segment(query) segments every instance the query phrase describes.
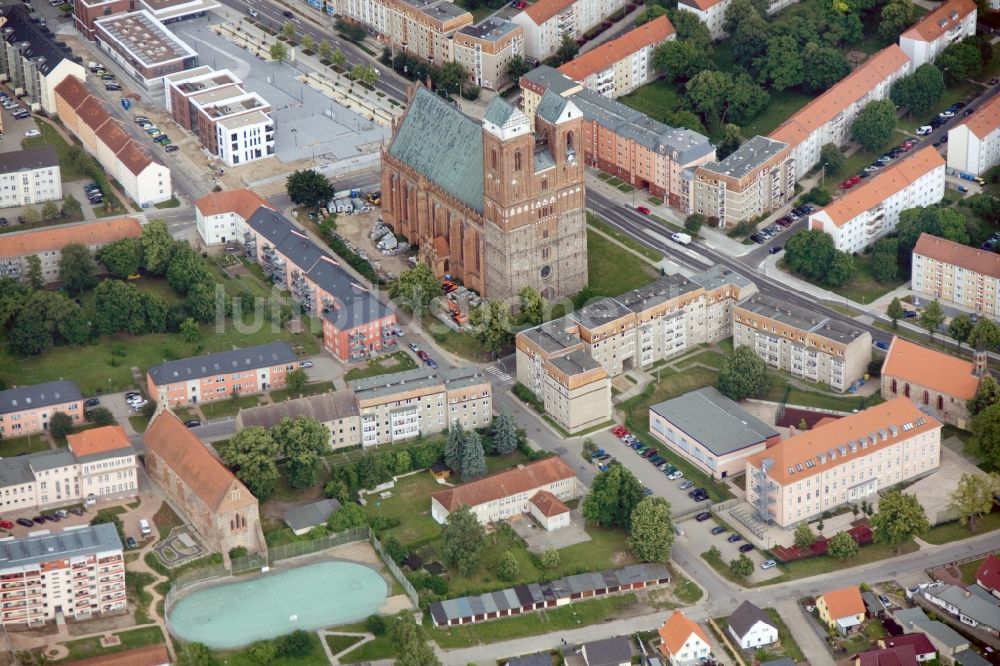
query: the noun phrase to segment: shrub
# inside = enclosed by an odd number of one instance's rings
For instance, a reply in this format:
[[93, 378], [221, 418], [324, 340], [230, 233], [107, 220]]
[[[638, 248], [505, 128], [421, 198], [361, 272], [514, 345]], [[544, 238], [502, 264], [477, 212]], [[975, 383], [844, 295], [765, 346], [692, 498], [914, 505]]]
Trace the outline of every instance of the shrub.
[[385, 634], [387, 630], [387, 625], [385, 619], [378, 615], [371, 615], [366, 619], [365, 624], [368, 631], [376, 636], [381, 636]]
[[230, 560], [246, 557], [248, 555], [248, 551], [244, 546], [241, 546], [230, 549], [229, 554]]
[[280, 656], [295, 658], [300, 658], [309, 654], [311, 650], [311, 643], [309, 634], [301, 629], [276, 639], [278, 644], [278, 652]]

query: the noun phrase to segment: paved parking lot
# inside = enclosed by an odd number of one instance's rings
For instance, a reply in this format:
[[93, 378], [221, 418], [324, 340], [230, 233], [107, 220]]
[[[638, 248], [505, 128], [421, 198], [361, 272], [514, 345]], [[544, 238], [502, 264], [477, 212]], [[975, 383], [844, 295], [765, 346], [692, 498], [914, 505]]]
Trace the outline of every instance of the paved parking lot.
[[[719, 524], [713, 518], [702, 522], [692, 519], [681, 522], [681, 527], [690, 545], [691, 550], [699, 555], [707, 551], [714, 545], [720, 552], [722, 561], [726, 563], [739, 557], [739, 547], [748, 542], [744, 539], [732, 544], [726, 539], [734, 533], [730, 530], [718, 535], [711, 534], [711, 530]], [[749, 581], [754, 583], [771, 579], [779, 576], [783, 573], [776, 567], [766, 570], [760, 568], [761, 563], [768, 558], [756, 548], [746, 554], [754, 562], [755, 570]]]

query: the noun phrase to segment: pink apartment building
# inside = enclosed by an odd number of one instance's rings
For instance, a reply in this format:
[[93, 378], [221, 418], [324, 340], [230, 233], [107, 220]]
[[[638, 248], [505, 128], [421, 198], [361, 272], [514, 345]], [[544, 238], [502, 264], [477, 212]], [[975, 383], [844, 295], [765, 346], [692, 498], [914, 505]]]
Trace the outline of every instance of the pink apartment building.
[[47, 430], [52, 414], [59, 412], [68, 414], [75, 424], [82, 423], [84, 416], [83, 398], [75, 383], [67, 381], [56, 381], [47, 383], [20, 387], [0, 392], [0, 438], [18, 437]]

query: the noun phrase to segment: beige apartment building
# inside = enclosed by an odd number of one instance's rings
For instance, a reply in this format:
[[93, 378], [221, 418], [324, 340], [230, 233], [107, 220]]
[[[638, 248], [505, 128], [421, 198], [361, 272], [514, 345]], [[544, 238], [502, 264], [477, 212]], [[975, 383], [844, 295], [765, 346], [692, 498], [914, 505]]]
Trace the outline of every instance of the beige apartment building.
[[795, 193], [795, 176], [794, 161], [786, 143], [761, 136], [755, 136], [720, 162], [712, 161], [704, 163], [695, 169], [693, 211], [718, 220], [721, 228], [733, 226], [779, 208], [792, 199]]
[[394, 51], [401, 51], [439, 66], [452, 60], [452, 36], [459, 29], [473, 23], [473, 15], [450, 0], [338, 0], [336, 6], [338, 13], [346, 18], [361, 24], [373, 32]]
[[399, 373], [372, 377], [349, 382], [349, 388], [354, 391], [361, 423], [361, 444], [365, 447], [394, 443], [445, 431], [456, 421], [467, 429], [487, 426], [492, 420], [492, 386], [490, 380], [475, 366], [467, 366], [448, 370], [420, 368]]
[[511, 61], [516, 57], [524, 55], [524, 38], [522, 28], [513, 22], [493, 16], [476, 25], [466, 25], [455, 33], [453, 39], [453, 59], [464, 66], [469, 73], [470, 80], [478, 86], [494, 90], [499, 90], [512, 82], [507, 71]]
[[313, 418], [329, 431], [329, 447], [333, 449], [355, 446], [361, 443], [361, 422], [357, 404], [353, 392], [346, 390], [339, 390], [240, 410], [236, 420], [237, 430], [257, 426], [270, 429], [286, 418], [294, 419], [301, 416]]
[[514, 15], [511, 19], [524, 29], [526, 56], [536, 60], [542, 60], [553, 55], [560, 46], [563, 36], [567, 36], [572, 39], [579, 39], [589, 30], [598, 25], [626, 5], [625, 0], [538, 0]]
[[547, 413], [569, 432], [577, 432], [611, 419], [610, 377], [678, 355], [698, 344], [714, 342], [731, 336], [735, 304], [756, 292], [756, 285], [741, 275], [717, 266], [688, 278], [678, 275], [665, 276], [652, 284], [614, 298], [602, 299], [564, 317], [521, 332], [516, 337], [516, 372], [518, 381], [544, 401]]
[[873, 497], [880, 491], [906, 480], [932, 472], [939, 466], [941, 422], [922, 412], [908, 397], [900, 396], [869, 409], [827, 422], [781, 442], [747, 459], [746, 472], [746, 499], [755, 509], [760, 520], [788, 527], [846, 503]]
[[911, 289], [924, 297], [967, 308], [981, 315], [993, 318], [1000, 317], [1000, 255], [990, 251], [964, 245], [924, 233], [919, 238], [912, 255]]
[[54, 413], [61, 412], [70, 415], [75, 426], [81, 424], [84, 419], [83, 397], [74, 382], [60, 380], [41, 384], [20, 386], [0, 392], [0, 437], [5, 438], [19, 437], [48, 430], [49, 422]]
[[733, 323], [733, 343], [735, 348], [749, 346], [770, 366], [801, 378], [827, 385], [838, 391], [845, 391], [866, 373], [872, 354], [872, 337], [868, 332], [844, 322], [830, 319], [804, 308], [760, 293], [739, 303], [734, 310]]

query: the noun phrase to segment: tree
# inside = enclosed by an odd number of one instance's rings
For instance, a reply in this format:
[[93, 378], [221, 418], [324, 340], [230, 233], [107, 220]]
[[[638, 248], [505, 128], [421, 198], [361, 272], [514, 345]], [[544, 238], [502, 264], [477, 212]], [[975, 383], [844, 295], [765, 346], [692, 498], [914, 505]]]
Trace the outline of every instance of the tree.
[[179, 331], [185, 341], [190, 342], [197, 340], [200, 335], [200, 329], [198, 324], [192, 317], [187, 317], [181, 322]]
[[302, 415], [294, 418], [283, 418], [270, 432], [275, 444], [279, 447], [280, 454], [285, 458], [289, 484], [293, 488], [307, 488], [316, 484], [317, 472], [321, 462], [321, 456], [328, 452], [330, 435], [328, 429], [312, 417]]
[[980, 74], [982, 67], [982, 55], [978, 45], [974, 40], [968, 39], [948, 46], [939, 54], [936, 60], [936, 65], [942, 72], [946, 82], [950, 85], [976, 77]]
[[968, 340], [973, 327], [973, 323], [971, 317], [965, 313], [961, 313], [952, 318], [948, 325], [948, 335], [959, 343], [959, 347]]
[[530, 286], [525, 286], [518, 292], [519, 304], [522, 322], [529, 325], [534, 326], [542, 323], [544, 314], [544, 301], [538, 291]]
[[803, 83], [805, 76], [804, 62], [802, 58], [802, 53], [798, 43], [792, 36], [777, 36], [768, 40], [765, 54], [755, 59], [753, 63], [754, 67], [757, 71], [757, 81], [763, 84], [770, 82], [770, 86], [773, 90], [780, 91], [797, 86]]
[[785, 246], [785, 262], [789, 269], [812, 280], [824, 283], [831, 286], [840, 286], [850, 280], [855, 270], [853, 259], [849, 254], [836, 250], [831, 236], [819, 230], [810, 230], [796, 233], [787, 240]]
[[460, 421], [455, 420], [450, 425], [444, 451], [444, 459], [446, 466], [454, 472], [459, 473], [461, 469], [462, 452], [466, 441], [467, 435]]
[[553, 548], [547, 548], [542, 554], [540, 558], [540, 563], [543, 569], [550, 571], [557, 569], [560, 563], [560, 556], [558, 551]]
[[57, 411], [52, 414], [49, 419], [48, 429], [52, 436], [57, 440], [63, 440], [71, 431], [74, 424], [73, 418], [68, 413]]
[[890, 237], [884, 237], [874, 243], [869, 261], [869, 269], [876, 280], [880, 282], [888, 282], [893, 281], [897, 278], [899, 270], [898, 265], [898, 240]]
[[454, 567], [464, 576], [470, 577], [478, 570], [482, 551], [485, 546], [485, 536], [483, 528], [476, 517], [468, 506], [463, 504], [457, 509], [451, 512], [441, 530], [442, 547], [441, 552], [446, 563], [450, 566]]
[[59, 264], [59, 278], [70, 294], [76, 295], [97, 285], [97, 266], [93, 256], [88, 248], [81, 244], [70, 244], [62, 248]]
[[295, 659], [300, 659], [306, 656], [310, 653], [312, 646], [309, 633], [302, 630], [297, 630], [280, 637], [275, 640], [277, 647], [279, 656]]
[[894, 297], [887, 307], [886, 314], [891, 320], [893, 329], [898, 328], [898, 320], [904, 317], [905, 311], [898, 297]]
[[930, 527], [925, 512], [916, 495], [903, 493], [898, 490], [891, 490], [882, 495], [879, 501], [878, 509], [871, 518], [874, 541], [878, 543], [896, 546], [911, 540], [915, 536], [924, 532]]
[[438, 76], [437, 85], [445, 90], [450, 94], [458, 93], [462, 84], [468, 79], [468, 73], [461, 63], [454, 61], [449, 61], [444, 64], [439, 71]]
[[304, 33], [301, 40], [301, 45], [304, 50], [312, 52], [314, 51], [316, 45], [315, 40], [312, 35], [308, 33]]
[[659, 4], [650, 6], [641, 13], [635, 20], [635, 26], [638, 27], [667, 14], [667, 8]]
[[497, 577], [501, 580], [509, 582], [516, 580], [519, 574], [519, 566], [516, 556], [509, 550], [505, 550], [496, 565], [496, 570]]
[[77, 217], [82, 215], [82, 207], [79, 201], [71, 194], [67, 194], [63, 201], [62, 212], [68, 217]]
[[354, 80], [359, 81], [369, 86], [373, 86], [378, 79], [378, 73], [373, 66], [358, 63], [352, 69], [351, 75]]
[[615, 464], [606, 472], [597, 476], [592, 483], [590, 491], [584, 500], [582, 513], [586, 520], [603, 527], [619, 527], [629, 530], [633, 511], [643, 498], [642, 485], [630, 470], [619, 464]]
[[146, 321], [141, 298], [137, 289], [132, 283], [106, 280], [98, 284], [94, 291], [95, 306], [94, 325], [100, 334], [111, 334], [124, 331], [134, 334], [142, 334], [146, 328]]
[[826, 46], [821, 46], [814, 42], [809, 42], [804, 48], [802, 57], [804, 73], [802, 85], [805, 91], [810, 94], [816, 94], [827, 90], [849, 74], [851, 70], [851, 66], [847, 58], [841, 50]]
[[258, 499], [265, 500], [271, 495], [280, 476], [275, 461], [280, 451], [279, 444], [275, 442], [270, 433], [262, 427], [254, 426], [238, 431], [230, 440], [226, 447], [225, 458], [227, 463], [236, 468], [236, 475]]
[[183, 644], [177, 648], [177, 666], [213, 666], [217, 663], [208, 647], [200, 642]]
[[722, 29], [731, 36], [738, 30], [740, 25], [745, 22], [754, 18], [761, 18], [762, 15], [750, 0], [732, 0], [724, 12]]
[[307, 375], [303, 369], [299, 368], [288, 373], [286, 377], [286, 382], [287, 386], [291, 392], [296, 393], [301, 392], [307, 381]]
[[676, 41], [685, 41], [690, 42], [705, 50], [710, 54], [712, 50], [712, 37], [707, 25], [700, 20], [697, 15], [690, 12], [676, 10], [668, 13], [669, 18], [676, 31]]
[[21, 217], [25, 224], [33, 224], [38, 222], [41, 220], [41, 216], [37, 209], [32, 207], [28, 207], [22, 210]]
[[978, 517], [990, 512], [995, 501], [994, 497], [996, 493], [1000, 492], [1000, 478], [995, 474], [962, 474], [957, 486], [949, 495], [950, 500], [949, 508], [958, 514], [960, 523], [969, 526], [970, 531], [975, 532], [975, 522]]
[[735, 64], [748, 71], [752, 69], [755, 60], [766, 53], [770, 34], [769, 27], [766, 21], [755, 12], [738, 24], [729, 41], [731, 45]]
[[722, 361], [718, 379], [718, 387], [721, 392], [732, 400], [740, 401], [752, 397], [759, 397], [767, 391], [770, 381], [765, 361], [757, 355], [752, 348], [743, 346], [735, 349]]
[[166, 275], [168, 283], [178, 294], [186, 295], [198, 284], [212, 282], [209, 272], [201, 256], [185, 242], [180, 242], [174, 251], [168, 266]]
[[296, 32], [294, 24], [290, 21], [286, 21], [282, 26], [280, 33], [281, 37], [287, 40], [292, 40], [295, 36]]
[[972, 428], [973, 436], [970, 442], [972, 450], [976, 452], [982, 459], [995, 467], [1000, 465], [1000, 403], [986, 407], [972, 419]]
[[888, 100], [874, 100], [866, 104], [857, 115], [851, 127], [851, 138], [856, 141], [867, 150], [875, 151], [887, 142], [892, 135], [896, 125], [896, 113], [894, 104]]
[[493, 419], [491, 438], [495, 451], [497, 455], [507, 455], [517, 450], [519, 443], [519, 438], [516, 429], [516, 425], [512, 416], [503, 408], [499, 415]]
[[823, 164], [826, 175], [832, 174], [840, 170], [843, 165], [845, 158], [839, 147], [834, 143], [825, 143], [821, 149], [821, 160]]
[[716, 150], [717, 156], [717, 160], [721, 161], [736, 151], [742, 143], [741, 129], [737, 124], [727, 123], [723, 128], [723, 133], [721, 138], [718, 143]]
[[972, 398], [967, 401], [966, 405], [970, 415], [974, 417], [987, 408], [995, 404], [1000, 403], [1000, 385], [991, 374], [985, 374], [980, 381], [975, 394]]
[[907, 209], [900, 212], [899, 221], [896, 227], [896, 234], [898, 243], [899, 263], [905, 278], [910, 276], [912, 252], [921, 234], [926, 233], [961, 244], [969, 244], [969, 238], [966, 217], [960, 212], [952, 208], [929, 207]]
[[41, 211], [41, 215], [44, 220], [53, 220], [59, 217], [60, 213], [60, 208], [55, 202], [49, 201], [44, 204]]
[[588, 438], [583, 441], [582, 446], [582, 456], [585, 461], [590, 462], [592, 461], [598, 448], [595, 442]]
[[346, 55], [338, 48], [331, 53], [330, 58], [331, 64], [338, 68], [343, 68], [347, 62]]
[[99, 426], [105, 426], [116, 425], [117, 421], [109, 409], [102, 407], [96, 407], [91, 409], [89, 415], [89, 420]]
[[932, 340], [935, 332], [946, 318], [938, 300], [935, 299], [926, 305], [920, 314], [918, 321], [921, 326], [927, 330]]
[[124, 526], [119, 516], [114, 514], [100, 514], [100, 513], [88, 523], [92, 526], [102, 524], [113, 524], [118, 532], [119, 538], [124, 544], [126, 538], [124, 532]]
[[55, 344], [57, 334], [66, 337], [68, 342], [78, 343], [82, 340], [68, 338], [68, 323], [78, 320], [79, 306], [63, 294], [42, 290], [27, 292], [22, 291], [23, 287], [7, 280], [6, 285], [14, 287], [13, 300], [19, 301], [19, 308], [9, 316], [14, 318], [10, 324], [9, 337], [12, 349], [18, 353], [29, 355], [37, 355]]
[[579, 47], [576, 41], [567, 34], [563, 34], [560, 45], [552, 58], [553, 61], [561, 64], [569, 61], [576, 57], [579, 51]]
[[882, 8], [878, 28], [878, 36], [884, 40], [895, 40], [902, 31], [914, 23], [918, 17], [918, 11], [916, 6], [907, 0], [890, 0]]
[[507, 302], [501, 299], [494, 299], [473, 309], [470, 315], [470, 324], [477, 329], [476, 336], [480, 343], [486, 350], [496, 354], [509, 344], [513, 336], [511, 329], [510, 316], [510, 308]]
[[165, 274], [175, 247], [175, 243], [168, 230], [165, 223], [161, 220], [152, 220], [143, 227], [140, 238], [141, 252], [144, 271], [153, 275], [161, 275]]
[[460, 465], [461, 471], [461, 475], [463, 482], [469, 481], [484, 476], [487, 471], [484, 450], [479, 436], [476, 432], [472, 431], [466, 434], [465, 442], [462, 449]]
[[935, 103], [939, 100], [945, 89], [944, 77], [940, 69], [931, 63], [927, 63], [920, 66], [913, 74], [903, 77], [894, 84], [890, 93], [890, 98], [897, 107], [907, 108], [909, 115], [921, 117], [928, 113]]
[[765, 89], [755, 83], [749, 75], [744, 73], [738, 73], [733, 76], [733, 84], [728, 93], [728, 103], [726, 109], [726, 117], [722, 118], [723, 122], [727, 118], [736, 124], [745, 125], [758, 115], [766, 108], [771, 98]]
[[42, 271], [41, 260], [37, 255], [33, 254], [26, 258], [27, 267], [26, 276], [26, 281], [33, 290], [39, 290], [43, 288], [45, 284]]
[[340, 533], [348, 530], [366, 525], [366, 518], [360, 506], [354, 502], [350, 502], [345, 504], [328, 516], [326, 523], [327, 529], [333, 533]]
[[205, 323], [211, 322], [216, 314], [216, 292], [217, 286], [221, 296], [225, 297], [219, 286], [205, 282], [199, 282], [192, 287], [184, 302], [184, 310], [198, 322]]
[[429, 306], [431, 302], [441, 294], [441, 285], [430, 266], [423, 263], [419, 263], [412, 268], [401, 271], [399, 277], [390, 288], [390, 293], [394, 300], [400, 301], [414, 312], [418, 314], [422, 312]]
[[280, 63], [285, 61], [288, 56], [288, 50], [284, 43], [276, 40], [269, 48], [269, 54], [272, 60]]
[[686, 231], [693, 235], [697, 235], [700, 230], [707, 222], [707, 218], [701, 213], [694, 213], [685, 218], [684, 227]]
[[314, 208], [318, 208], [330, 200], [334, 194], [334, 190], [328, 179], [317, 171], [309, 169], [295, 171], [286, 179], [286, 187], [289, 197], [293, 203]]
[[815, 543], [817, 539], [816, 535], [806, 521], [802, 521], [796, 527], [794, 531], [794, 543], [795, 547], [802, 551], [810, 549]]
[[665, 499], [658, 497], [647, 497], [640, 501], [633, 511], [631, 517], [631, 525], [628, 542], [630, 550], [637, 559], [644, 562], [657, 562], [666, 563], [669, 559], [674, 537], [674, 528], [672, 523], [670, 505]]
[[743, 124], [755, 117], [768, 103], [769, 97], [766, 91], [755, 83], [747, 74], [739, 73], [733, 76], [726, 72], [712, 71], [702, 71], [690, 79], [686, 85], [687, 94], [693, 109], [703, 117], [708, 125], [717, 126], [725, 122], [727, 117], [734, 123]]
[[978, 350], [991, 350], [996, 348], [1000, 343], [1000, 328], [991, 320], [985, 317], [980, 317], [979, 321], [974, 326], [968, 338], [969, 344], [974, 348]]
[[271, 640], [263, 640], [254, 642], [247, 650], [251, 658], [259, 664], [270, 664], [276, 659], [278, 651], [275, 641]]
[[104, 246], [97, 251], [96, 258], [112, 275], [124, 279], [139, 272], [142, 261], [140, 240], [133, 238], [124, 238]]
[[396, 656], [394, 663], [398, 666], [440, 666], [440, 662], [435, 655], [434, 651], [428, 646], [426, 637], [422, 628], [417, 625], [412, 615], [408, 613], [400, 613], [393, 625], [392, 637]]
[[507, 75], [512, 82], [517, 83], [522, 76], [532, 69], [532, 68], [521, 55], [515, 55], [508, 63], [506, 70]]
[[827, 554], [832, 557], [842, 561], [854, 558], [859, 554], [860, 548], [856, 540], [847, 532], [842, 531], [837, 533], [829, 539], [827, 546]]
[[741, 554], [738, 558], [730, 561], [730, 569], [733, 575], [746, 579], [752, 575], [754, 571], [754, 565], [752, 560], [745, 554]]
[[656, 71], [663, 73], [668, 81], [675, 82], [684, 82], [690, 79], [700, 72], [715, 68], [710, 55], [703, 47], [692, 41], [675, 39], [663, 43], [655, 49], [653, 59], [653, 66]]

